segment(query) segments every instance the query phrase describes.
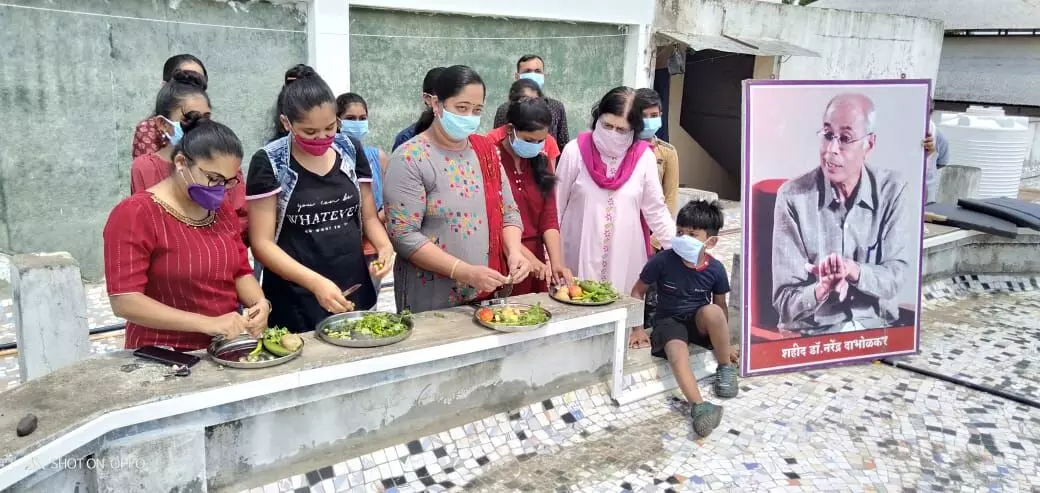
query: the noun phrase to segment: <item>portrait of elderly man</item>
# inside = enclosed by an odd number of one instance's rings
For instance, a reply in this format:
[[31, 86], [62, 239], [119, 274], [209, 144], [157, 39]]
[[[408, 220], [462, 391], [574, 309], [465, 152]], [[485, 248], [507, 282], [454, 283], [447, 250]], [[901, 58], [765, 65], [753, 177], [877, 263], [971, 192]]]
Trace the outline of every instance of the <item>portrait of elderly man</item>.
[[912, 194], [905, 179], [888, 162], [881, 168], [868, 162], [876, 145], [884, 145], [875, 134], [876, 111], [872, 100], [863, 94], [847, 93], [832, 98], [824, 109], [819, 134], [819, 166], [804, 174], [783, 184], [778, 191], [774, 213], [774, 240], [772, 252], [773, 305], [779, 314], [779, 329], [798, 331], [804, 336], [888, 327], [899, 318], [898, 296], [903, 283], [914, 281], [917, 272], [909, 272], [915, 257], [914, 228], [920, 228], [920, 212], [911, 210]]

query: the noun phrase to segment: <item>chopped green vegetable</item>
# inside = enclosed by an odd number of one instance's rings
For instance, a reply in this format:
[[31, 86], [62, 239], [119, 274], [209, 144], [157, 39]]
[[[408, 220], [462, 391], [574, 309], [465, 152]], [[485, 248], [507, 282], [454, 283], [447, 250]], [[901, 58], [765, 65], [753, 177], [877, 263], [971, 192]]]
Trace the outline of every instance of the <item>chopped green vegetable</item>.
[[367, 313], [359, 319], [337, 321], [324, 327], [324, 332], [329, 336], [335, 338], [356, 338], [361, 335], [370, 338], [385, 338], [397, 336], [408, 331], [408, 324], [411, 320], [411, 312], [404, 311], [399, 315], [381, 312], [373, 313]]
[[281, 340], [284, 335], [289, 334], [289, 329], [282, 327], [269, 327], [264, 331], [262, 340], [264, 348], [269, 352], [278, 357], [286, 356], [294, 352], [284, 348], [281, 344]]

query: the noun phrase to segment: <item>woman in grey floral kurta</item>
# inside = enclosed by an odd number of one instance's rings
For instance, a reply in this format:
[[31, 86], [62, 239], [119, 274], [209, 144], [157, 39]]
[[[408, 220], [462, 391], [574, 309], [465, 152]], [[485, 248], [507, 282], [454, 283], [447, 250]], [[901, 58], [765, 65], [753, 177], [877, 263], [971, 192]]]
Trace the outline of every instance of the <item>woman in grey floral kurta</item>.
[[[507, 277], [488, 268], [491, 237], [485, 192], [485, 174], [473, 144], [483, 144], [483, 137], [469, 137], [478, 125], [484, 98], [483, 82], [467, 67], [457, 66], [446, 69], [439, 79], [434, 108], [425, 117], [428, 127], [396, 150], [387, 169], [384, 185], [384, 203], [390, 239], [401, 258], [395, 266], [394, 278], [397, 307], [417, 312], [447, 308], [478, 299], [478, 291], [487, 293], [505, 284]], [[501, 193], [493, 202], [501, 208], [501, 249], [505, 257], [502, 267], [512, 273], [514, 282], [520, 282], [530, 270], [530, 265], [522, 254], [520, 239], [522, 222], [504, 173], [496, 173]], [[430, 244], [444, 252], [419, 251]], [[494, 166], [501, 170], [496, 158]]]

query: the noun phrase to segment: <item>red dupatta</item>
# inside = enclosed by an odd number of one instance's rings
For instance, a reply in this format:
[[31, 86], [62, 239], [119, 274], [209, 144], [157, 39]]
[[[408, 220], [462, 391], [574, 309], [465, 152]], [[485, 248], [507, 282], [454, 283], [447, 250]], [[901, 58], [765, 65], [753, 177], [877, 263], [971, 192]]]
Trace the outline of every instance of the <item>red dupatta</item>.
[[[493, 144], [484, 136], [474, 134], [469, 137], [469, 142], [478, 157], [484, 180], [483, 187], [489, 235], [488, 267], [504, 275], [509, 275], [503, 247], [503, 240], [504, 218], [501, 176], [501, 163]], [[494, 293], [479, 293], [477, 300], [483, 300], [488, 298]]]

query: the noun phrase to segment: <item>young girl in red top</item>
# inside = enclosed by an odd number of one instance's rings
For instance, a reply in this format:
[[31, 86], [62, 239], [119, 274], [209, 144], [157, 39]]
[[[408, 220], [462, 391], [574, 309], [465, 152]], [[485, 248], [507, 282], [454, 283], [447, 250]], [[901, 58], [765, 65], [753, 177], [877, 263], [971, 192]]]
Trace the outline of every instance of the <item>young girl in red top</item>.
[[532, 275], [514, 287], [513, 295], [547, 291], [549, 280], [569, 284], [573, 281], [571, 271], [564, 266], [554, 192], [555, 178], [553, 172], [555, 160], [559, 155], [559, 150], [552, 136], [548, 133], [551, 122], [551, 113], [543, 98], [521, 98], [509, 106], [506, 118], [507, 124], [490, 132], [487, 136], [496, 145], [523, 223], [522, 241], [525, 254], [533, 266]]
[[[132, 144], [132, 158], [158, 151], [164, 144], [163, 131], [159, 127], [159, 120], [154, 113], [152, 116], [143, 120], [136, 126]], [[162, 87], [170, 82], [176, 72], [190, 72], [200, 75], [202, 82], [202, 89], [205, 90], [208, 78], [208, 74], [201, 60], [190, 54], [180, 54], [168, 58], [164, 64], [162, 75]]]
[[[172, 152], [172, 174], [157, 184], [122, 201], [112, 210], [103, 232], [105, 271], [108, 293], [114, 314], [127, 320], [124, 347], [130, 349], [151, 345], [168, 346], [181, 352], [205, 348], [214, 336], [234, 337], [247, 332], [255, 336], [266, 327], [270, 308], [249, 264], [233, 208], [224, 198], [228, 187], [235, 186], [243, 152], [240, 141], [230, 129], [197, 112], [191, 112], [181, 124], [184, 134]], [[238, 312], [240, 304], [248, 307], [243, 315]]]

